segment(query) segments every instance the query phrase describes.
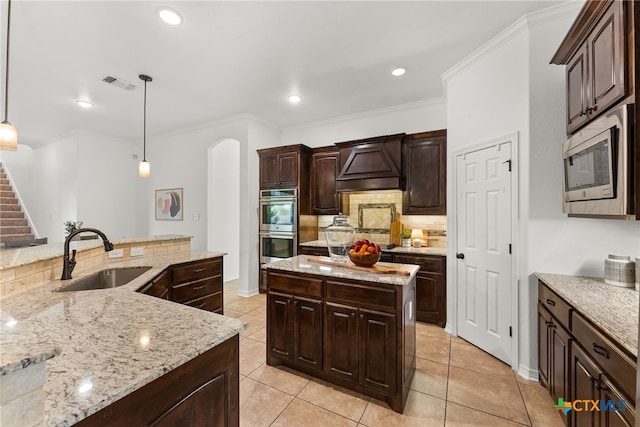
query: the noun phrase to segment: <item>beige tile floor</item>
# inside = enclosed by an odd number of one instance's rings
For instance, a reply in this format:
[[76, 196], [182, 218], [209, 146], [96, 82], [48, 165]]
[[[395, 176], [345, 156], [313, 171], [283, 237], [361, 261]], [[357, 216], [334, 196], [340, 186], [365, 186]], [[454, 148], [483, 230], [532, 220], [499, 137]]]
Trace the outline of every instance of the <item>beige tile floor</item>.
[[499, 427], [503, 426], [564, 427], [562, 415], [553, 408], [554, 403], [546, 390], [537, 383], [520, 378], [510, 367], [460, 338], [452, 337], [441, 328], [421, 323], [417, 324], [417, 352], [416, 371], [404, 414], [395, 413], [383, 402], [283, 367], [266, 366], [266, 322], [265, 295], [261, 294], [248, 298], [237, 296], [237, 281], [225, 282], [224, 305], [225, 315], [240, 318], [250, 325], [240, 336], [240, 425], [245, 427], [270, 426], [372, 426], [484, 426]]

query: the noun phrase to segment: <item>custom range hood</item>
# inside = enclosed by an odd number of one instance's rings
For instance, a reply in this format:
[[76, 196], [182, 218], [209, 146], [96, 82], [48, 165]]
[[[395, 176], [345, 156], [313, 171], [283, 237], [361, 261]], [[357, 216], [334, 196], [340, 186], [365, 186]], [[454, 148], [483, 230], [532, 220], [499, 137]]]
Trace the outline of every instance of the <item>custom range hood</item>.
[[338, 192], [396, 189], [405, 190], [405, 180], [402, 168], [402, 140], [405, 133], [392, 135], [375, 137], [366, 139], [344, 142], [334, 144], [340, 151], [340, 172], [336, 180], [336, 188]]

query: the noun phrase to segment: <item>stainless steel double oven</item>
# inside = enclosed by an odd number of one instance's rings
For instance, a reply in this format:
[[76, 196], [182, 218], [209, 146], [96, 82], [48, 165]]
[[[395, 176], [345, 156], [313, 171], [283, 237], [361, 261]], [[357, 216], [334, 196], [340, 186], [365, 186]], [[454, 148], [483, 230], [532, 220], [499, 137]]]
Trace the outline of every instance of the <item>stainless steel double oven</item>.
[[267, 263], [295, 256], [297, 255], [298, 235], [298, 189], [282, 189], [280, 190], [261, 190], [259, 202], [260, 232], [260, 263]]

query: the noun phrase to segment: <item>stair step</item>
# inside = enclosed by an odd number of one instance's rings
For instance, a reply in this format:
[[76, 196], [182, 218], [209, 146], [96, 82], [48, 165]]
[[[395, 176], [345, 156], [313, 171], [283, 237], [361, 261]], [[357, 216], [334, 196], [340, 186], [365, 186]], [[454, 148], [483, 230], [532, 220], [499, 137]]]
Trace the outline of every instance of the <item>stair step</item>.
[[0, 235], [9, 235], [26, 234], [30, 234], [32, 229], [28, 226], [1, 226], [0, 229]]
[[13, 205], [18, 204], [18, 199], [15, 197], [0, 197], [0, 205]]
[[16, 217], [12, 215], [6, 216], [8, 215], [3, 215], [3, 213], [18, 213], [22, 215], [23, 215], [23, 213], [20, 205], [18, 204], [12, 205], [8, 205], [0, 204], [0, 218], [5, 217], [5, 218], [10, 217]]
[[10, 183], [8, 179], [6, 178], [2, 179], [0, 179], [0, 185], [10, 185]]
[[4, 243], [5, 241], [26, 240], [34, 239], [34, 235], [32, 234], [23, 234], [7, 235], [3, 234], [1, 235], [0, 236], [0, 243]]
[[15, 198], [15, 192], [8, 190], [0, 189], [0, 198]]
[[28, 226], [28, 223], [26, 219], [22, 218], [4, 218], [0, 217], [0, 227], [13, 227]]
[[13, 187], [10, 185], [0, 185], [0, 191], [13, 191]]
[[24, 214], [21, 210], [9, 211], [0, 210], [0, 219], [22, 219], [24, 218]]

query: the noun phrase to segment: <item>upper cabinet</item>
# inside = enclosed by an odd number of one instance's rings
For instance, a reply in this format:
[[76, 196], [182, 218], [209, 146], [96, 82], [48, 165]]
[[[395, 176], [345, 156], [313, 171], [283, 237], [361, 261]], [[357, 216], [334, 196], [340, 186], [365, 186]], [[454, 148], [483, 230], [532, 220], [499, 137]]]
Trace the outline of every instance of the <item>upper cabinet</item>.
[[336, 215], [340, 213], [348, 213], [348, 200], [345, 193], [338, 193], [336, 185], [336, 180], [340, 171], [340, 151], [334, 146], [314, 149], [311, 159], [311, 175], [310, 179], [311, 183], [310, 194], [310, 213], [320, 215]]
[[446, 130], [439, 130], [408, 135], [403, 140], [403, 168], [406, 180], [406, 188], [403, 194], [403, 203], [402, 210], [404, 215], [446, 215]]
[[626, 47], [625, 2], [618, 0], [587, 2], [551, 61], [555, 64], [567, 64], [566, 72], [567, 94], [567, 133], [571, 134], [616, 103], [628, 94], [627, 75], [628, 60]]
[[260, 161], [259, 165], [260, 171], [260, 189], [296, 188], [303, 185], [303, 181], [307, 181], [311, 149], [303, 145], [293, 145], [287, 146], [258, 150]]

